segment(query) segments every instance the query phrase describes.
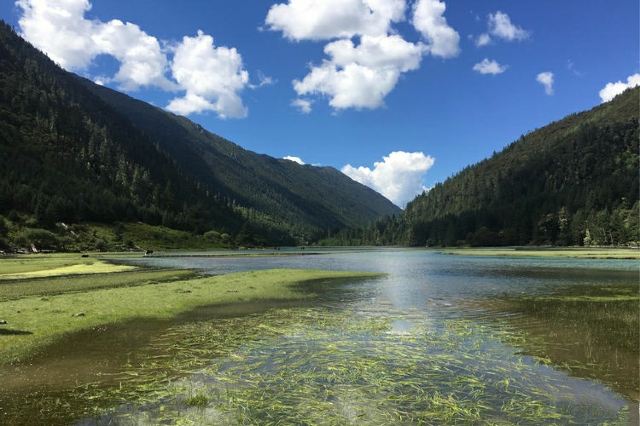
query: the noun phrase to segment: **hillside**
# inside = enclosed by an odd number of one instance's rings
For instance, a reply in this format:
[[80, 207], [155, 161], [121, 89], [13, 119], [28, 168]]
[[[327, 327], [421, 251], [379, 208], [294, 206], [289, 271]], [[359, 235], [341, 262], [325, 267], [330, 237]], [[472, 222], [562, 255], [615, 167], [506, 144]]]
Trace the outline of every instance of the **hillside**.
[[492, 157], [470, 166], [411, 201], [401, 217], [384, 219], [360, 231], [346, 230], [331, 243], [356, 244], [379, 244], [496, 246], [501, 245], [621, 245], [639, 242], [639, 134], [638, 130], [640, 87], [625, 92], [609, 102], [582, 113], [574, 114], [523, 136]]
[[[104, 224], [141, 222], [201, 234], [207, 231], [230, 235], [230, 241], [240, 244], [290, 244], [311, 240], [329, 231], [362, 224], [400, 210], [379, 194], [349, 178], [333, 168], [306, 166], [250, 152], [209, 132], [188, 120], [98, 85], [63, 70], [13, 32], [8, 25], [0, 23], [0, 187], [0, 213], [19, 226], [54, 229], [56, 223], [99, 223]], [[6, 234], [4, 219], [0, 218], [0, 233]]]
[[409, 242], [416, 245], [433, 244], [453, 245], [462, 240], [474, 245], [547, 244], [567, 245], [596, 244], [619, 244], [638, 240], [638, 181], [639, 161], [638, 148], [639, 88], [626, 92], [611, 101], [586, 112], [572, 115], [525, 135], [494, 156], [466, 169], [412, 201], [406, 209]]
[[182, 168], [190, 170], [196, 175], [198, 180], [214, 185], [219, 193], [242, 205], [251, 206], [278, 222], [309, 224], [323, 231], [345, 227], [362, 225], [384, 215], [399, 213], [400, 209], [371, 189], [352, 180], [334, 168], [305, 165], [252, 152], [205, 130], [201, 126], [186, 119], [83, 79], [85, 85], [105, 102], [131, 119], [133, 125], [146, 134]]

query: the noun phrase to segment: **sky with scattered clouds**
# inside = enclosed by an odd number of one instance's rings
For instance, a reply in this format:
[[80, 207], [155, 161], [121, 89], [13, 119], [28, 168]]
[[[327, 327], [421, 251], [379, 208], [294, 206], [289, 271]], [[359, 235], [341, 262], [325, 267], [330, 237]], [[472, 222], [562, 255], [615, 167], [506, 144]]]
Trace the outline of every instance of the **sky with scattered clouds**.
[[64, 68], [191, 119], [249, 149], [298, 162], [332, 166], [380, 192], [401, 206], [425, 189], [510, 143], [522, 134], [570, 113], [609, 101], [626, 88], [640, 85], [637, 0], [614, 1], [586, 0], [519, 2], [458, 0], [288, 0], [242, 3], [230, 0], [177, 2], [168, 0], [8, 0], [0, 3], [0, 17], [14, 26], [19, 33]]

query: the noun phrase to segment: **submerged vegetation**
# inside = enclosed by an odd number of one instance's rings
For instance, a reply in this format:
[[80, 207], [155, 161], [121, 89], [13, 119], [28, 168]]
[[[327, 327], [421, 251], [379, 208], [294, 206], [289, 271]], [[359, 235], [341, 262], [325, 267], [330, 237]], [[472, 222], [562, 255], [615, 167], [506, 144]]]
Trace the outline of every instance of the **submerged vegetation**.
[[[630, 284], [566, 287], [561, 291], [527, 295], [507, 294], [480, 304], [493, 321], [481, 320], [440, 299], [426, 298], [428, 309], [418, 306], [399, 308], [361, 287], [385, 285], [386, 280], [335, 284], [337, 279], [372, 278], [379, 274], [282, 269], [204, 277], [190, 271], [138, 268], [132, 271], [0, 281], [0, 317], [8, 322], [0, 328], [0, 374], [5, 378], [0, 396], [1, 420], [9, 424], [29, 424], [35, 417], [52, 426], [80, 420], [88, 424], [280, 424], [432, 424], [469, 423], [516, 424], [624, 424], [629, 421], [628, 401], [637, 400], [638, 316], [638, 289]], [[13, 273], [50, 270], [94, 261], [74, 254], [0, 260]], [[600, 381], [626, 397], [626, 401], [611, 392]]]
[[[300, 307], [271, 310], [265, 313], [178, 324], [169, 328], [150, 342], [144, 355], [98, 382], [72, 389], [62, 401], [73, 400], [70, 406], [61, 406], [60, 394], [31, 401], [31, 410], [46, 413], [62, 424], [65, 415], [84, 416], [96, 423], [170, 424], [358, 424], [473, 423], [518, 424], [610, 422], [614, 424], [624, 424], [627, 413], [622, 403], [613, 408], [580, 396], [581, 383], [567, 384], [565, 375], [549, 371], [543, 358], [534, 359], [517, 353], [505, 354], [500, 341], [521, 336], [517, 332], [485, 327], [463, 319], [451, 319], [430, 327], [419, 312], [411, 312], [411, 327], [401, 331], [394, 329], [394, 322], [405, 315], [389, 311], [381, 316], [365, 312], [355, 315], [351, 311], [321, 307]], [[600, 392], [595, 385], [590, 392]]]
[[198, 407], [203, 408], [207, 406], [209, 402], [209, 399], [207, 395], [201, 391], [200, 391], [187, 397], [184, 402], [187, 406], [194, 407]]
[[552, 363], [576, 375], [601, 380], [632, 400], [640, 401], [640, 369], [638, 363], [640, 356], [640, 291], [637, 283], [623, 284], [605, 284], [598, 286], [572, 285], [556, 289], [546, 295], [507, 295], [482, 302], [483, 306], [493, 312], [510, 314], [499, 318], [523, 333], [525, 337], [521, 341], [509, 340], [513, 344], [523, 348], [527, 353], [546, 358]]
[[[23, 282], [0, 292], [6, 299], [0, 303], [0, 312], [9, 326], [2, 330], [4, 337], [0, 341], [0, 358], [2, 363], [9, 363], [24, 359], [67, 333], [138, 318], [169, 318], [199, 306], [259, 300], [285, 300], [309, 297], [308, 293], [299, 292], [293, 285], [305, 281], [321, 279], [369, 277], [376, 274], [302, 270], [270, 270], [194, 279], [184, 279], [184, 274], [177, 274], [178, 280], [166, 282], [155, 282], [172, 275], [176, 277], [175, 271], [167, 271], [159, 277], [149, 279], [148, 273], [142, 271], [140, 276], [123, 276], [124, 280], [120, 281], [120, 274], [110, 274], [106, 277], [100, 277], [91, 284], [83, 276], [73, 282], [68, 278], [58, 290], [58, 295], [52, 287], [48, 297], [39, 297], [44, 283], [37, 281]], [[6, 282], [0, 281], [0, 286], [5, 286]], [[24, 289], [23, 298], [19, 293]]]

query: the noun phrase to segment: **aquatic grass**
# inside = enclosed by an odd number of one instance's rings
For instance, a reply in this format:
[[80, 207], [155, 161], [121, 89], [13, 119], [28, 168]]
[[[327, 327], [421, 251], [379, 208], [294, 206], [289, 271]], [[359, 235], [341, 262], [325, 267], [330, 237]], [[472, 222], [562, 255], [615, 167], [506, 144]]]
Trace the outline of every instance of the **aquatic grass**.
[[482, 307], [497, 314], [493, 318], [515, 331], [505, 335], [505, 342], [516, 347], [533, 356], [541, 364], [557, 366], [579, 377], [598, 379], [629, 398], [636, 401], [640, 399], [640, 368], [638, 364], [640, 353], [640, 296], [637, 284], [618, 284], [603, 286], [573, 285], [556, 288], [547, 293], [538, 295], [508, 295], [478, 302]]
[[253, 300], [297, 300], [314, 297], [312, 293], [300, 291], [295, 285], [308, 280], [339, 278], [372, 278], [380, 275], [371, 273], [306, 270], [284, 270], [280, 269], [184, 280], [129, 287], [109, 288], [77, 293], [69, 293], [43, 298], [36, 296], [0, 302], [0, 316], [9, 323], [12, 329], [22, 330], [24, 334], [6, 335], [0, 340], [0, 364], [14, 363], [25, 359], [68, 333], [97, 327], [104, 324], [112, 324], [138, 318], [167, 319], [200, 306], [245, 302]]
[[203, 408], [207, 406], [209, 402], [208, 396], [202, 391], [198, 391], [191, 394], [183, 401], [187, 406], [194, 407]]
[[[559, 424], [616, 421], [622, 414], [605, 407], [587, 409], [575, 390], [564, 386], [564, 376], [534, 362], [525, 355], [505, 352], [500, 342], [513, 331], [486, 326], [479, 327], [465, 319], [451, 319], [430, 327], [422, 317], [404, 334], [395, 334], [390, 326], [395, 316], [375, 316], [325, 308], [301, 307], [280, 309], [247, 316], [196, 322], [172, 327], [150, 345], [148, 358], [124, 370], [119, 378], [125, 384], [119, 389], [98, 384], [74, 390], [76, 399], [92, 398], [93, 405], [81, 404], [84, 415], [95, 416], [103, 422], [137, 423], [142, 419], [150, 423], [197, 424], [472, 424], [482, 422], [490, 424]], [[186, 400], [195, 393], [206, 396], [206, 408], [198, 414], [184, 409]], [[125, 406], [139, 408], [103, 412], [119, 402]]]
[[[299, 286], [294, 284], [275, 290], [308, 300], [297, 307], [285, 307], [246, 315], [218, 310], [178, 320], [135, 351], [127, 362], [99, 376], [84, 380], [80, 386], [46, 391], [26, 396], [7, 388], [0, 397], [0, 405], [15, 423], [34, 415], [50, 424], [67, 424], [81, 419], [86, 424], [338, 424], [626, 424], [629, 415], [622, 399], [597, 383], [574, 379], [555, 369], [559, 361], [544, 350], [531, 351], [526, 348], [546, 348], [549, 343], [544, 337], [503, 320], [489, 322], [472, 317], [430, 316], [430, 312], [397, 309], [391, 304], [363, 302], [361, 297], [345, 302], [344, 293], [338, 293], [341, 303], [316, 303], [315, 292], [324, 287], [331, 292], [340, 290], [322, 279]], [[168, 300], [196, 297], [207, 286], [201, 283], [191, 287], [191, 279], [160, 293]], [[237, 286], [224, 287], [220, 282], [214, 287], [232, 303], [254, 300]], [[570, 294], [584, 304], [584, 297], [607, 298], [634, 294], [627, 291], [610, 292], [604, 284], [598, 291]], [[483, 309], [485, 314], [508, 313], [512, 320], [546, 325], [525, 314]], [[256, 283], [246, 287], [250, 296], [261, 289], [260, 273], [247, 273], [244, 278]], [[596, 369], [570, 360], [565, 371], [586, 378], [581, 368]], [[204, 395], [207, 403], [190, 405], [186, 402], [193, 396]], [[558, 298], [560, 294], [544, 294], [540, 296]], [[165, 299], [150, 299], [154, 306]], [[567, 344], [557, 346], [566, 351]], [[611, 303], [600, 298], [598, 303]]]

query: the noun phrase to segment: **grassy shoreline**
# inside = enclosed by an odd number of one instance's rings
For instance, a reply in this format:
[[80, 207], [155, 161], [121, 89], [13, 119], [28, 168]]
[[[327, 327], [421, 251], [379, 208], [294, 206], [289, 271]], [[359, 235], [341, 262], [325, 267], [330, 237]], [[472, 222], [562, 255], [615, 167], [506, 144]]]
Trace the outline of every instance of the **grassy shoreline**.
[[103, 273], [118, 272], [137, 269], [135, 266], [116, 264], [108, 262], [95, 256], [87, 257], [83, 257], [77, 253], [57, 253], [55, 254], [38, 254], [11, 256], [4, 258], [0, 258], [0, 282], [4, 280], [23, 279], [82, 274]]
[[532, 247], [510, 247], [500, 248], [493, 247], [489, 248], [450, 248], [438, 249], [435, 251], [445, 254], [467, 256], [515, 257], [545, 257], [568, 258], [597, 259], [619, 259], [636, 260], [640, 259], [640, 249], [626, 248], [599, 248], [577, 247], [556, 247], [552, 248]]
[[[110, 288], [84, 289], [86, 291], [73, 291], [45, 297], [37, 293], [20, 298], [14, 298], [0, 302], [0, 319], [8, 321], [0, 330], [0, 364], [9, 364], [23, 361], [52, 343], [65, 334], [93, 328], [101, 325], [119, 323], [141, 318], [166, 319], [202, 306], [265, 300], [297, 300], [311, 297], [312, 293], [306, 293], [296, 288], [298, 284], [312, 281], [351, 278], [355, 279], [379, 276], [375, 273], [310, 270], [273, 269], [264, 271], [236, 273], [210, 277], [196, 278], [121, 287], [115, 284]], [[117, 279], [119, 274], [107, 274]], [[6, 279], [0, 286], [12, 282]]]

